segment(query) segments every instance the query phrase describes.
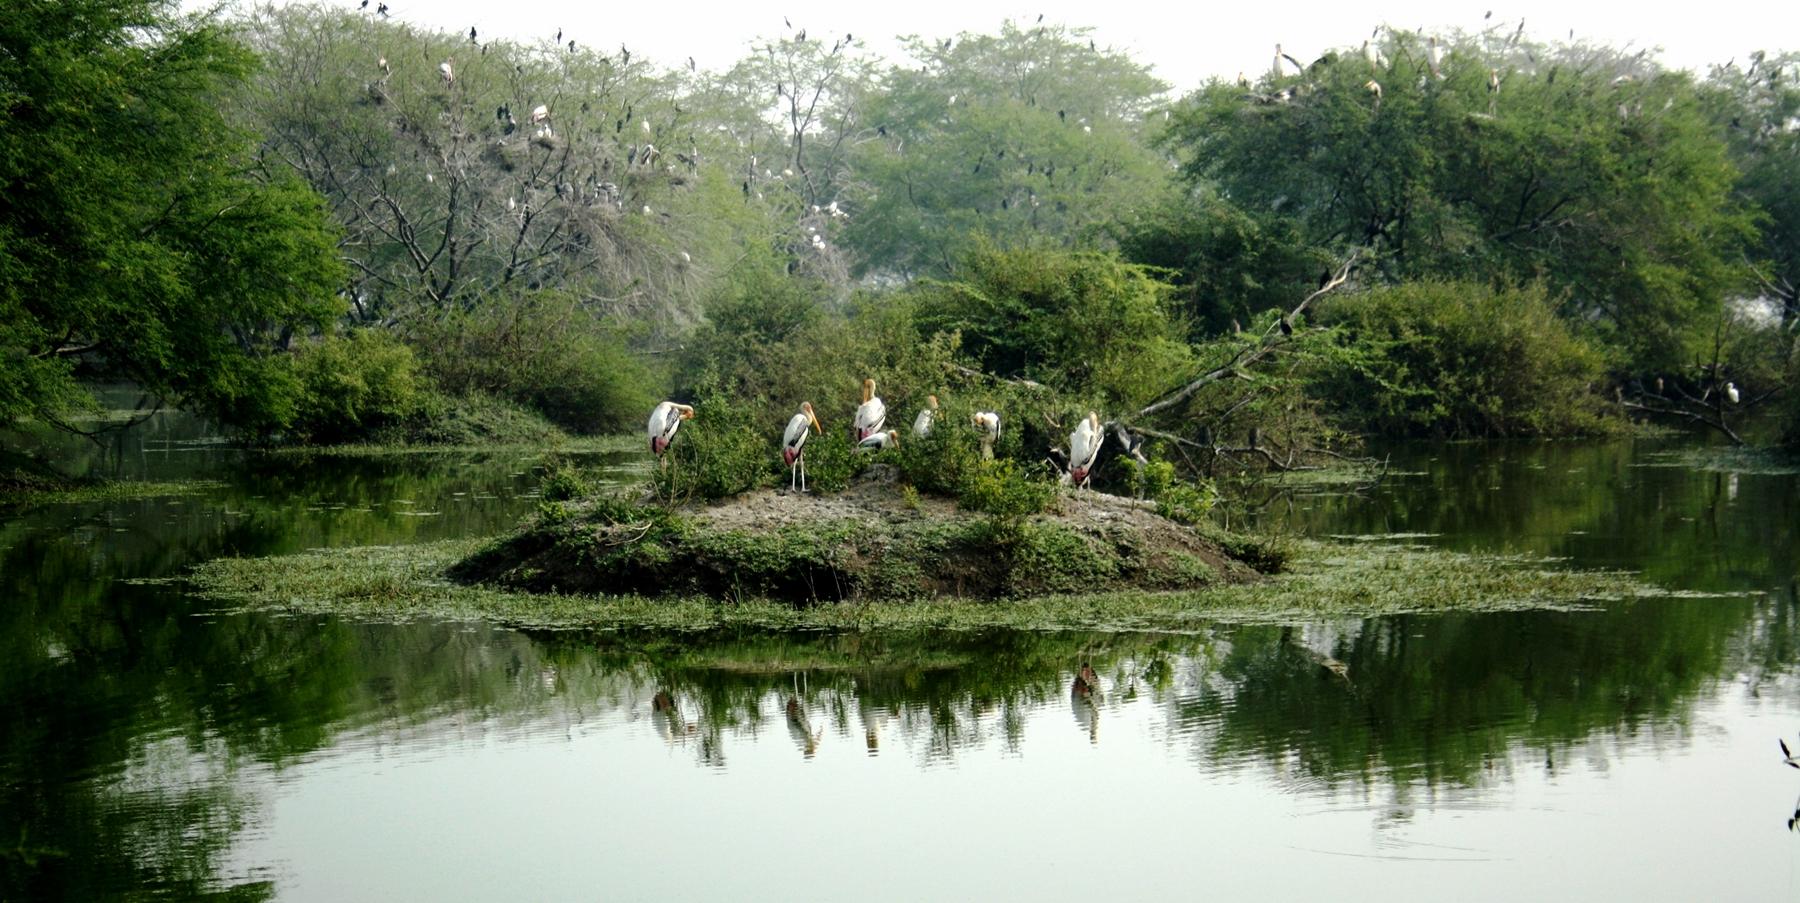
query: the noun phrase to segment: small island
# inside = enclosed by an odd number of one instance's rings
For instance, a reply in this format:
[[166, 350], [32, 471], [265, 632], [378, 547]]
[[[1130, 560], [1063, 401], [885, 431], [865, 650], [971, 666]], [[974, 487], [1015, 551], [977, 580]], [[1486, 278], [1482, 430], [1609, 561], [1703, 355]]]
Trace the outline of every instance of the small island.
[[589, 501], [572, 504], [566, 518], [542, 518], [457, 564], [452, 578], [530, 592], [627, 593], [647, 596], [696, 595], [722, 599], [759, 597], [796, 603], [847, 601], [901, 601], [940, 597], [991, 599], [1119, 590], [1179, 590], [1253, 581], [1281, 560], [1261, 543], [1184, 525], [1157, 514], [1154, 504], [1097, 492], [1061, 493], [1040, 513], [1005, 519], [962, 509], [951, 499], [925, 495], [879, 477], [863, 480], [841, 493], [820, 497], [764, 488], [725, 500], [670, 509]]

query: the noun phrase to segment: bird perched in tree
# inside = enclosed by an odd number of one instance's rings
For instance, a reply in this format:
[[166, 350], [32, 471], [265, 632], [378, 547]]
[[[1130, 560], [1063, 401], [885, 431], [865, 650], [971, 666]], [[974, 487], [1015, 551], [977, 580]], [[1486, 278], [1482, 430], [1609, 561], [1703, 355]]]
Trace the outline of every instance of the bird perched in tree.
[[1439, 45], [1436, 35], [1429, 37], [1428, 43], [1427, 60], [1429, 69], [1433, 78], [1442, 80], [1444, 77], [1441, 66], [1442, 60], [1442, 51]]
[[531, 122], [535, 124], [543, 122], [548, 118], [549, 112], [547, 105], [540, 104], [533, 108], [531, 115]]
[[1086, 487], [1105, 436], [1097, 413], [1091, 411], [1070, 436], [1070, 456], [1067, 476], [1077, 489]]
[[1001, 433], [1001, 424], [1000, 417], [996, 412], [988, 411], [976, 412], [972, 417], [972, 422], [981, 433], [981, 447], [983, 459], [990, 460], [994, 457], [993, 448]]
[[790, 419], [784, 431], [782, 452], [783, 462], [790, 467], [790, 491], [795, 488], [794, 475], [798, 473], [798, 490], [805, 492], [803, 450], [808, 437], [808, 426], [822, 435], [822, 429], [809, 402], [803, 402], [800, 407], [800, 411]]
[[1279, 326], [1281, 333], [1285, 336], [1291, 336], [1294, 330], [1290, 318], [1286, 315], [1281, 315], [1279, 322]]
[[862, 401], [855, 414], [853, 424], [855, 442], [859, 442], [884, 430], [886, 412], [885, 403], [875, 395], [876, 384], [872, 378], [866, 378], [862, 385]]
[[660, 458], [668, 448], [682, 421], [694, 418], [695, 412], [693, 407], [668, 401], [664, 401], [655, 406], [650, 415], [647, 427], [647, 433], [652, 453]]
[[1738, 404], [1740, 400], [1740, 392], [1733, 382], [1727, 382], [1725, 389], [1725, 396], [1731, 404]]
[[453, 62], [453, 57], [439, 64], [439, 70], [441, 77], [446, 84], [453, 83], [454, 79]]
[[471, 26], [469, 30], [469, 40], [471, 44], [478, 44], [477, 35], [477, 30], [475, 26]]
[[939, 406], [937, 396], [929, 395], [927, 399], [927, 406], [917, 414], [913, 423], [912, 430], [916, 438], [924, 439], [928, 436], [932, 428], [934, 419]]
[[860, 441], [857, 447], [858, 451], [866, 451], [870, 452], [885, 450], [889, 448], [898, 447], [898, 431], [893, 430], [880, 433], [876, 433]]

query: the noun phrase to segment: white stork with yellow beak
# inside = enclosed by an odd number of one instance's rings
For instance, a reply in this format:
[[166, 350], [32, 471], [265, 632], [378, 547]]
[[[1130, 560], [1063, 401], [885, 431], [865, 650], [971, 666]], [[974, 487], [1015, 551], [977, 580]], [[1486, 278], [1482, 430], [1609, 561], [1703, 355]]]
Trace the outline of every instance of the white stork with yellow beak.
[[1077, 489], [1086, 487], [1104, 439], [1097, 413], [1090, 411], [1089, 415], [1082, 420], [1070, 437], [1070, 454], [1068, 476]]
[[932, 428], [934, 419], [939, 406], [938, 398], [934, 395], [928, 395], [928, 406], [921, 410], [916, 417], [912, 427], [913, 436], [922, 440], [928, 436]]
[[784, 463], [790, 467], [790, 491], [795, 487], [794, 476], [798, 472], [798, 487], [800, 492], [805, 492], [805, 474], [803, 452], [808, 435], [808, 426], [822, 434], [822, 429], [809, 402], [803, 402], [800, 407], [800, 412], [794, 415], [789, 421], [784, 432], [782, 455]]
[[872, 435], [858, 443], [858, 451], [879, 451], [898, 447], [898, 431], [890, 430], [889, 431]]
[[1000, 417], [996, 412], [988, 411], [974, 413], [971, 421], [981, 432], [981, 442], [982, 456], [984, 460], [990, 460], [994, 457], [993, 448], [1000, 435], [1001, 426]]
[[875, 395], [875, 381], [871, 378], [866, 378], [862, 385], [862, 402], [854, 415], [854, 439], [858, 442], [884, 431], [886, 410], [884, 402]]
[[693, 418], [695, 412], [693, 407], [667, 401], [658, 404], [651, 413], [647, 426], [647, 433], [651, 450], [659, 459], [665, 453], [682, 421]]

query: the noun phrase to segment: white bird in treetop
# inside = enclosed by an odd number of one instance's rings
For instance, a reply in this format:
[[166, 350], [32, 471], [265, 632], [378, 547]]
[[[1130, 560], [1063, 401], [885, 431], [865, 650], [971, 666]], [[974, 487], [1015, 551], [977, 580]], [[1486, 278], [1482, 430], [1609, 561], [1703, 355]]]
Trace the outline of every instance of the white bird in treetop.
[[1444, 78], [1441, 67], [1442, 59], [1442, 52], [1436, 36], [1431, 36], [1428, 41], [1427, 62], [1433, 78], [1440, 79]]
[[1070, 436], [1069, 478], [1077, 488], [1085, 487], [1089, 480], [1092, 470], [1105, 437], [1097, 413], [1091, 411]]
[[858, 451], [879, 451], [891, 448], [898, 447], [898, 431], [890, 430], [885, 432], [874, 434], [858, 442]]
[[886, 408], [884, 402], [875, 395], [876, 384], [872, 378], [866, 378], [862, 385], [862, 402], [855, 413], [853, 424], [855, 441], [860, 442], [877, 433], [882, 432], [885, 425]]
[[936, 395], [929, 395], [927, 401], [927, 407], [923, 408], [916, 416], [912, 426], [912, 430], [915, 437], [922, 439], [928, 436], [932, 428], [934, 419], [939, 405]]
[[660, 457], [666, 451], [682, 421], [690, 419], [694, 416], [694, 407], [665, 401], [658, 404], [651, 413], [646, 427], [652, 453]]
[[1000, 435], [1001, 427], [1000, 417], [996, 412], [982, 411], [974, 414], [972, 418], [973, 423], [982, 433], [981, 444], [983, 458], [990, 460], [994, 457], [993, 452], [993, 447]]
[[1735, 404], [1739, 403], [1741, 394], [1733, 382], [1727, 382], [1725, 389], [1725, 394], [1730, 403]]
[[800, 411], [790, 419], [784, 432], [782, 454], [783, 462], [790, 467], [790, 490], [795, 488], [795, 474], [798, 473], [798, 487], [800, 492], [805, 492], [803, 450], [807, 439], [809, 426], [821, 434], [822, 430], [810, 402], [803, 402], [800, 407]]
[[531, 111], [531, 122], [536, 123], [542, 122], [548, 118], [549, 112], [547, 105], [539, 104]]
[[440, 63], [439, 71], [442, 78], [446, 83], [450, 83], [454, 81], [453, 62], [452, 58]]

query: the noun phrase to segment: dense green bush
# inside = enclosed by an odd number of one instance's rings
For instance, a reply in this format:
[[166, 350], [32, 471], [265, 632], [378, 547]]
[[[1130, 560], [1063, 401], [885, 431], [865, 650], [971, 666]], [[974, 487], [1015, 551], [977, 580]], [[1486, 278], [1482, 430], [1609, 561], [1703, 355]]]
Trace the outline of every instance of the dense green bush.
[[982, 512], [1001, 518], [1021, 518], [1047, 510], [1055, 501], [1057, 490], [1056, 479], [1041, 466], [1023, 465], [1008, 458], [982, 462], [967, 475], [958, 489], [957, 498], [959, 506], [965, 510]]
[[297, 386], [289, 431], [303, 440], [313, 442], [339, 442], [368, 437], [373, 431], [409, 420], [419, 413], [425, 403], [427, 387], [412, 351], [389, 333], [358, 329], [345, 335], [332, 335], [300, 347], [289, 361]]
[[445, 391], [458, 395], [481, 392], [527, 405], [563, 427], [578, 432], [622, 431], [639, 427], [657, 396], [657, 380], [647, 366], [630, 352], [620, 334], [582, 306], [573, 296], [541, 291], [439, 319], [411, 324], [410, 339], [423, 357], [426, 370]]
[[1326, 375], [1318, 390], [1334, 405], [1336, 414], [1355, 429], [1389, 435], [1427, 435], [1449, 437], [1520, 436], [1566, 436], [1604, 432], [1614, 428], [1599, 390], [1604, 381], [1602, 353], [1572, 333], [1541, 285], [1496, 289], [1471, 283], [1423, 281], [1328, 300], [1319, 310], [1319, 321], [1342, 330], [1345, 342], [1364, 352], [1359, 366], [1337, 369]]
[[985, 246], [971, 253], [957, 269], [955, 282], [926, 283], [915, 292], [918, 328], [922, 334], [953, 333], [961, 336], [961, 348], [988, 373], [1009, 378], [1027, 378], [1064, 391], [1093, 396], [1107, 407], [1140, 405], [1168, 388], [1169, 374], [1186, 370], [1193, 355], [1183, 340], [1186, 327], [1171, 315], [1170, 287], [1146, 269], [1100, 253], [1033, 250], [1001, 250]]
[[682, 424], [663, 459], [652, 472], [652, 485], [659, 498], [674, 503], [696, 499], [716, 499], [734, 496], [772, 483], [779, 454], [781, 428], [758, 417], [759, 405], [735, 402], [730, 396], [709, 388], [694, 402], [695, 416]]
[[370, 439], [379, 442], [438, 445], [542, 444], [566, 438], [566, 433], [535, 411], [516, 402], [479, 392], [453, 396], [434, 389], [425, 395], [419, 412], [407, 421], [376, 432]]

